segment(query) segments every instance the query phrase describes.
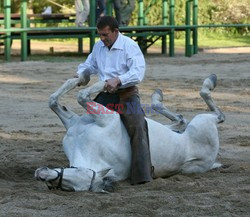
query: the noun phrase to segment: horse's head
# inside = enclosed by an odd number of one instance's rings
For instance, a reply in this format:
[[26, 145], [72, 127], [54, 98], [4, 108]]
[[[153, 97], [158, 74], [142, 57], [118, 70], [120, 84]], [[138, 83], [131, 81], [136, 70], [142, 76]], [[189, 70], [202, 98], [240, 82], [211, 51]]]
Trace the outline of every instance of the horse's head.
[[110, 177], [106, 176], [110, 169], [107, 169], [102, 171], [96, 172], [93, 170], [85, 168], [77, 168], [73, 167], [69, 168], [62, 168], [50, 169], [47, 167], [38, 168], [35, 172], [35, 178], [46, 183], [46, 184], [50, 190], [55, 189], [59, 189], [67, 191], [84, 191], [86, 190], [96, 192], [100, 192], [107, 193], [113, 191], [113, 185], [112, 187], [113, 179]]

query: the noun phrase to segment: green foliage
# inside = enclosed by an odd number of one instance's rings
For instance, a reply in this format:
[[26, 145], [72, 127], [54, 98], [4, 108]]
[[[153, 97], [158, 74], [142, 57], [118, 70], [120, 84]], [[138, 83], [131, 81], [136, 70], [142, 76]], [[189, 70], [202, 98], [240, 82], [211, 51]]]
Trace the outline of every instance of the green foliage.
[[[52, 8], [53, 13], [58, 13], [63, 11], [63, 9], [59, 6], [56, 5], [52, 3], [47, 0], [27, 0], [29, 9], [32, 9], [34, 13], [42, 13], [44, 8], [44, 7], [51, 6]], [[11, 9], [12, 13], [17, 13], [20, 11], [20, 7], [22, 0], [11, 0]], [[60, 5], [65, 6], [68, 8], [73, 8], [74, 6], [74, 0], [52, 0], [56, 3]], [[0, 0], [0, 10], [1, 14], [3, 12], [4, 0]]]
[[[204, 0], [198, 0], [198, 18], [199, 24], [226, 24], [230, 23], [237, 24], [245, 24], [250, 23], [250, 7], [249, 0], [210, 0], [212, 1]], [[162, 0], [144, 0], [144, 8], [146, 11], [149, 10], [149, 12], [146, 16], [145, 20], [145, 24], [150, 25], [158, 25], [162, 24]], [[185, 25], [185, 0], [175, 0], [175, 25]], [[249, 33], [249, 28], [235, 28], [225, 29], [221, 28], [219, 29], [212, 29], [211, 31], [219, 32], [223, 32], [238, 33], [243, 35]], [[137, 25], [138, 15], [138, 4], [136, 4], [136, 8], [132, 15], [132, 19], [129, 25]], [[152, 1], [154, 4], [148, 9]], [[179, 33], [177, 33], [178, 38]]]
[[[150, 25], [162, 25], [162, 0], [145, 0], [143, 1], [144, 5], [144, 11], [148, 12], [145, 17], [145, 24]], [[175, 19], [176, 25], [182, 24], [182, 26], [185, 22], [185, 2], [180, 0], [175, 2]], [[136, 7], [133, 13], [131, 23], [130, 21], [130, 25], [137, 25], [138, 15], [138, 4], [136, 4]]]
[[214, 7], [212, 20], [219, 23], [246, 23], [250, 21], [250, 7], [249, 0], [223, 0], [217, 1], [219, 0], [213, 0], [212, 3], [217, 7]]
[[217, 33], [213, 33], [206, 31], [205, 33], [205, 31], [201, 34], [199, 34], [199, 47], [226, 47], [245, 46], [249, 46], [250, 42], [250, 37], [248, 36], [237, 35], [227, 34], [221, 33], [223, 34]]
[[[237, 24], [241, 23], [245, 24], [250, 23], [250, 7], [249, 0], [199, 0], [198, 3], [198, 20], [199, 24], [226, 24], [230, 23]], [[148, 12], [145, 17], [144, 23], [147, 25], [162, 25], [162, 0], [143, 0], [144, 7], [144, 11]], [[51, 6], [53, 13], [65, 13], [65, 8], [62, 8], [53, 4], [47, 0], [28, 0], [29, 4], [29, 8], [33, 10], [34, 13], [41, 13], [46, 6]], [[185, 25], [185, 0], [175, 0], [175, 25]], [[223, 32], [225, 33], [229, 31], [231, 33], [244, 35], [249, 34], [249, 28], [233, 28], [227, 29], [219, 28], [210, 30], [212, 32]], [[55, 2], [67, 8], [74, 10], [74, 0], [52, 0]], [[136, 1], [136, 7], [132, 15], [132, 18], [129, 25], [138, 25], [138, 0], [134, 0]], [[19, 11], [20, 5], [21, 0], [11, 0], [12, 4], [12, 13], [15, 13]], [[3, 1], [1, 1], [1, 8], [3, 8]], [[179, 37], [179, 33], [176, 33], [177, 37]]]
[[43, 11], [44, 7], [51, 6], [52, 8], [52, 12], [55, 13], [63, 12], [63, 8], [59, 6], [57, 5], [65, 6], [65, 7], [70, 8], [72, 8], [74, 5], [74, 1], [72, 0], [53, 0], [54, 2], [58, 4], [56, 5], [46, 0], [40, 1], [42, 0], [30, 0], [30, 7], [32, 8], [34, 13], [41, 13]]
[[[212, 23], [218, 23], [227, 24], [231, 23], [236, 24], [245, 24], [250, 23], [250, 7], [249, 0], [223, 0], [217, 1], [219, 0], [213, 0], [212, 2], [214, 6], [212, 15], [211, 19]], [[243, 35], [249, 33], [249, 28], [243, 27], [241, 28], [231, 28], [230, 31], [232, 33], [239, 33]]]
[[4, 12], [3, 8], [4, 6], [4, 2], [2, 1], [0, 1], [0, 13], [3, 13]]
[[11, 0], [11, 12], [14, 13], [18, 13], [20, 8], [21, 1], [19, 0]]

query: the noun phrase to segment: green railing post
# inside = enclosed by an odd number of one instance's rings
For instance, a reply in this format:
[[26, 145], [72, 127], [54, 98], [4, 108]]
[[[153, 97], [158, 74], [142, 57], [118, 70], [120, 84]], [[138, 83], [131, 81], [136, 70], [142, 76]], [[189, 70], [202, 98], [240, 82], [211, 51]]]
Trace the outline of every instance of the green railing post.
[[[167, 22], [168, 16], [168, 4], [167, 0], [162, 0], [162, 23], [163, 25], [167, 25], [169, 23]], [[166, 54], [167, 45], [166, 42], [166, 38], [167, 38], [165, 34], [163, 37], [162, 35], [162, 54]]]
[[139, 8], [138, 13], [138, 24], [139, 26], [143, 26], [144, 24], [144, 5], [143, 0], [138, 0], [139, 7], [138, 5]]
[[112, 16], [113, 6], [112, 2], [113, 4], [112, 0], [106, 0], [106, 10], [105, 8], [106, 12], [106, 15]]
[[84, 38], [80, 37], [78, 39], [78, 54], [82, 54], [83, 52], [83, 39]]
[[[91, 27], [95, 27], [96, 25], [96, 1], [92, 0], [90, 2], [90, 25]], [[95, 42], [95, 30], [91, 30], [90, 37], [90, 52], [91, 52], [94, 46]]]
[[[28, 39], [27, 42], [27, 54], [28, 56], [31, 55], [31, 39]], [[31, 22], [29, 18], [27, 16], [27, 27], [30, 28], [31, 24]]]
[[[196, 27], [193, 31], [193, 53], [196, 54], [198, 53], [198, 28]], [[198, 25], [198, 0], [193, 0], [193, 25]]]
[[[173, 28], [171, 28], [169, 38], [169, 55], [170, 57], [174, 57], [175, 53], [174, 41], [175, 31]], [[169, 9], [170, 11], [169, 22], [171, 26], [174, 26], [175, 24], [175, 18], [174, 20], [175, 12], [175, 2], [174, 0], [170, 0], [170, 9]]]
[[[4, 25], [6, 30], [9, 30], [10, 30], [11, 26], [11, 0], [4, 0]], [[6, 36], [4, 42], [4, 48], [5, 60], [9, 61], [11, 57], [11, 32], [6, 31]]]
[[[144, 24], [144, 5], [143, 0], [138, 0], [138, 26], [143, 26]], [[138, 44], [143, 53], [145, 54], [147, 49], [147, 43], [145, 39], [146, 39], [146, 36], [141, 36], [137, 38], [138, 40]]]
[[167, 25], [168, 23], [168, 0], [162, 0], [162, 23], [163, 25]]
[[[27, 33], [28, 32], [25, 31], [21, 32], [21, 61], [25, 61], [27, 58], [27, 52], [28, 54], [27, 50], [28, 50], [27, 44], [28, 46], [27, 41]], [[21, 28], [27, 28], [27, 0], [22, 0], [21, 5]]]
[[[190, 27], [186, 27], [186, 31], [185, 44], [185, 56], [190, 57], [192, 56], [192, 46], [190, 42], [191, 35], [191, 31]], [[192, 1], [188, 0], [186, 2], [186, 19], [185, 24], [188, 26], [190, 26], [191, 13], [190, 9], [191, 11], [191, 2]]]

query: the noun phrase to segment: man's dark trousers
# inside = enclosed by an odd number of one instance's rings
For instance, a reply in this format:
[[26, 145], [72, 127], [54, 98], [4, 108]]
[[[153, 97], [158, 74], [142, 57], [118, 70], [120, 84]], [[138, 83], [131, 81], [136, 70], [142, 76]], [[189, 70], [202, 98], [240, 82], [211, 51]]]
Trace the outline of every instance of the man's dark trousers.
[[[151, 181], [152, 179], [152, 170], [150, 154], [149, 146], [148, 129], [146, 120], [144, 118], [145, 114], [141, 108], [139, 95], [137, 87], [133, 86], [125, 89], [121, 89], [114, 93], [102, 92], [93, 100], [96, 102], [105, 106], [105, 107], [112, 108], [120, 114], [121, 119], [127, 130], [130, 140], [132, 152], [131, 174], [130, 181], [131, 184], [139, 184]], [[123, 107], [123, 109], [120, 108]]]

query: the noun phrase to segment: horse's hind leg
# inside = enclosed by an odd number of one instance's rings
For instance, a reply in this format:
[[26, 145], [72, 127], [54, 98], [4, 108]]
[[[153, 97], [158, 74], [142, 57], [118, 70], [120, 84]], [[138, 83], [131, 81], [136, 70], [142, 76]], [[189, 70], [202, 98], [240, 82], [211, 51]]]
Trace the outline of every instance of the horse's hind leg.
[[211, 91], [216, 87], [217, 77], [215, 74], [211, 74], [209, 77], [204, 80], [202, 87], [200, 91], [200, 95], [206, 103], [211, 111], [215, 112], [217, 114], [218, 118], [218, 123], [221, 123], [225, 121], [225, 116], [222, 112], [216, 105], [214, 101], [212, 99], [211, 95]]
[[162, 102], [163, 100], [163, 95], [161, 90], [160, 89], [156, 89], [151, 98], [152, 102], [152, 108], [159, 113], [163, 115], [169, 119], [173, 122], [171, 126], [170, 124], [170, 128], [175, 131], [182, 132], [184, 132], [188, 123], [188, 121], [184, 119], [182, 115], [173, 113], [167, 108], [166, 108]]

